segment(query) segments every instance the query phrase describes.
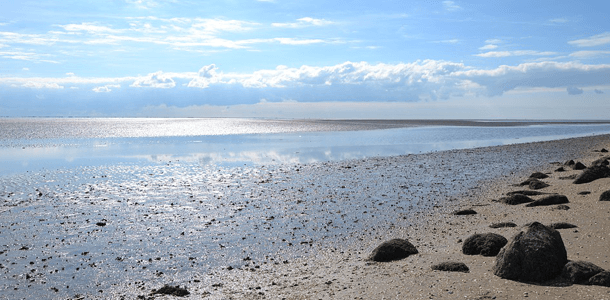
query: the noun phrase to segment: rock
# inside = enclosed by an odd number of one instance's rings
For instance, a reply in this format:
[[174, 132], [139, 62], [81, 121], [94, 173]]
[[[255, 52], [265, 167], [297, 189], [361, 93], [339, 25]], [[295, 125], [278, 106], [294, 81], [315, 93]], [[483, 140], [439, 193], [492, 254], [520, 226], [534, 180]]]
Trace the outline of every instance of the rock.
[[566, 170], [562, 167], [560, 167], [554, 170], [556, 172], [563, 172]]
[[548, 175], [541, 172], [535, 172], [530, 175], [530, 178], [544, 179], [549, 177]]
[[577, 178], [578, 176], [578, 174], [571, 174], [573, 175], [559, 177], [560, 180], [573, 180]]
[[502, 278], [520, 281], [533, 282], [543, 282], [554, 278], [561, 274], [564, 266], [567, 262], [567, 253], [561, 237], [560, 233], [537, 222], [535, 222], [522, 228], [500, 252], [497, 256], [493, 270], [494, 274]]
[[591, 285], [596, 285], [601, 286], [610, 287], [610, 271], [603, 271], [591, 277], [588, 282]]
[[159, 294], [162, 295], [170, 295], [182, 297], [191, 294], [184, 288], [180, 288], [179, 286], [175, 286], [165, 285], [165, 286], [155, 291], [154, 289], [151, 295]]
[[106, 226], [106, 222], [97, 222], [96, 225], [101, 227]]
[[603, 158], [601, 158], [596, 160], [592, 162], [591, 166], [608, 166], [610, 163], [607, 157]]
[[564, 165], [570, 167], [574, 165], [575, 165], [575, 164], [574, 160], [569, 160], [565, 162]]
[[580, 162], [576, 162], [572, 167], [573, 170], [583, 170], [587, 168], [585, 165]]
[[561, 204], [563, 205], [556, 205], [558, 206], [551, 208], [554, 210], [569, 210], [570, 208], [569, 206], [565, 205]]
[[553, 223], [548, 226], [549, 227], [557, 230], [558, 229], [562, 229], [577, 228], [577, 226], [569, 223], [563, 222], [556, 222], [558, 223]]
[[470, 215], [477, 214], [477, 212], [472, 209], [464, 209], [466, 210], [461, 210], [453, 212], [454, 215]]
[[575, 284], [587, 283], [590, 278], [599, 273], [605, 270], [599, 267], [592, 263], [584, 261], [569, 261], [564, 267], [561, 275], [572, 283]]
[[483, 234], [475, 234], [467, 238], [464, 242], [462, 249], [463, 253], [467, 255], [474, 255], [493, 256], [497, 255], [500, 250], [503, 246], [507, 244], [508, 240], [504, 237], [498, 234], [494, 233], [485, 233]]
[[442, 262], [444, 263], [437, 264], [432, 266], [431, 269], [434, 270], [444, 271], [457, 272], [463, 272], [467, 273], [469, 272], [469, 268], [464, 263], [460, 262]]
[[558, 204], [562, 204], [569, 203], [569, 201], [567, 197], [563, 195], [551, 195], [544, 197], [528, 204], [527, 203], [526, 207], [545, 206]]
[[603, 178], [610, 177], [610, 169], [606, 166], [593, 166], [584, 170], [581, 174], [577, 176], [573, 183], [576, 184], [588, 183], [593, 181], [597, 179]]
[[535, 190], [541, 189], [550, 186], [550, 185], [544, 182], [537, 180], [539, 181], [531, 181], [529, 184], [529, 188]]
[[489, 226], [491, 228], [500, 228], [513, 227], [517, 227], [517, 225], [515, 223], [511, 222], [503, 222], [499, 223], [494, 223]]
[[524, 181], [518, 184], [520, 186], [527, 186], [532, 182], [536, 182], [540, 180], [536, 178], [529, 178]]
[[522, 195], [531, 196], [541, 195], [546, 194], [550, 194], [548, 193], [538, 191], [526, 190], [520, 190], [518, 191], [512, 191], [507, 193], [507, 195], [522, 194]]
[[406, 240], [402, 239], [394, 239], [384, 242], [374, 249], [368, 259], [374, 261], [381, 262], [385, 262], [403, 259], [413, 254], [417, 254], [418, 250], [411, 243]]
[[498, 201], [499, 202], [510, 205], [516, 205], [520, 204], [533, 202], [534, 200], [522, 194], [514, 194], [509, 196], [500, 198]]
[[589, 191], [582, 191], [577, 193], [579, 194], [577, 195], [588, 195], [592, 193]]
[[609, 152], [607, 149], [603, 148], [600, 150], [600, 152], [605, 153]]
[[600, 195], [599, 200], [600, 201], [610, 201], [610, 190], [604, 192]]

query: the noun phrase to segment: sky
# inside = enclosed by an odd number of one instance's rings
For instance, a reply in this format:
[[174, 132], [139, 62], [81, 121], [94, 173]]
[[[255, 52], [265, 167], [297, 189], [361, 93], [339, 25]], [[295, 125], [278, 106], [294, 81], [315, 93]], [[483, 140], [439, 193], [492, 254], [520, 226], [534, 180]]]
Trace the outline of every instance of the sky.
[[166, 0], [112, 0], [102, 1], [0, 0], [0, 116], [11, 117], [36, 116], [141, 117], [210, 117], [456, 119], [609, 119], [610, 105], [610, 1], [336, 1], [238, 0], [216, 1]]

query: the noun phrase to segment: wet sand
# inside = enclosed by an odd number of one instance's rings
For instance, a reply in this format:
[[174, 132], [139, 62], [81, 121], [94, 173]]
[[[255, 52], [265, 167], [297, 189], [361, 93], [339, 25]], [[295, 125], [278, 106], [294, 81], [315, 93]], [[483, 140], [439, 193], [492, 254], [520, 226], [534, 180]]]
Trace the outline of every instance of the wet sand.
[[[603, 191], [610, 189], [610, 178], [576, 186], [561, 178], [581, 171], [553, 172], [557, 163], [573, 158], [587, 164], [603, 155], [592, 150], [610, 147], [610, 135], [556, 141], [383, 158], [309, 164], [211, 170], [191, 169], [178, 163], [171, 167], [123, 171], [142, 180], [122, 180], [120, 170], [88, 169], [75, 176], [45, 183], [44, 176], [23, 178], [33, 190], [18, 190], [25, 185], [17, 180], [2, 186], [0, 269], [0, 299], [38, 298], [45, 299], [172, 298], [150, 294], [164, 285], [180, 285], [190, 292], [190, 299], [483, 299], [512, 299], [518, 297], [537, 299], [610, 299], [610, 288], [577, 285], [565, 286], [534, 285], [500, 279], [491, 273], [494, 257], [470, 256], [461, 254], [461, 241], [474, 233], [495, 232], [509, 238], [517, 232], [516, 228], [490, 229], [490, 223], [510, 221], [520, 225], [534, 221], [543, 223], [570, 222], [579, 228], [560, 230], [570, 260], [586, 260], [608, 270], [610, 206], [596, 200]], [[512, 190], [521, 189], [513, 186], [535, 171], [550, 172], [549, 185], [542, 191], [562, 193], [570, 199], [569, 210], [554, 210], [550, 207], [508, 206], [491, 201]], [[372, 263], [364, 260], [376, 245], [391, 238], [406, 238], [418, 248], [419, 254], [391, 263]], [[431, 265], [447, 260], [462, 261], [470, 267], [470, 273], [431, 271]], [[462, 208], [474, 208], [479, 214], [471, 216], [454, 216], [450, 212]], [[582, 191], [591, 191], [589, 195], [578, 195]]]

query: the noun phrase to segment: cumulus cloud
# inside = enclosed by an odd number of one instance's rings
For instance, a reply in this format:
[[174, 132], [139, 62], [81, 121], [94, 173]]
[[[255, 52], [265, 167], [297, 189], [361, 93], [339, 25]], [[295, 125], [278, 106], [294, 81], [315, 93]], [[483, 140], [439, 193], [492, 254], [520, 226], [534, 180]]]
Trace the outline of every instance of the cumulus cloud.
[[519, 56], [547, 56], [554, 55], [558, 54], [556, 52], [544, 51], [545, 52], [530, 50], [518, 50], [514, 51], [492, 51], [484, 53], [477, 54], [474, 56], [484, 57], [488, 58], [491, 57], [496, 58], [500, 57]]
[[30, 81], [23, 84], [22, 87], [37, 89], [63, 89], [64, 87], [56, 83], [42, 82]]
[[587, 65], [575, 62], [540, 62], [538, 63], [526, 63], [515, 66], [508, 66], [504, 65], [495, 69], [487, 70], [474, 70], [459, 71], [453, 74], [454, 76], [469, 80], [485, 89], [485, 93], [490, 96], [500, 95], [507, 91], [519, 88], [535, 88], [539, 87], [554, 88], [566, 88], [576, 86], [593, 86], [606, 85], [610, 84], [610, 65]]
[[566, 89], [569, 95], [578, 95], [583, 94], [584, 90], [576, 87], [569, 87]]
[[153, 73], [149, 74], [146, 76], [140, 77], [133, 82], [130, 86], [133, 87], [141, 87], [162, 88], [172, 88], [176, 85], [174, 80], [170, 76], [160, 71]]
[[297, 19], [297, 22], [289, 23], [272, 23], [272, 26], [276, 27], [293, 28], [300, 28], [312, 26], [325, 26], [334, 24], [334, 22], [322, 19], [317, 19], [309, 17], [305, 17], [303, 18]]
[[118, 85], [106, 85], [104, 86], [96, 87], [91, 90], [97, 93], [106, 93], [112, 91], [112, 88], [119, 88], [122, 86]]
[[481, 50], [492, 50], [497, 48], [498, 46], [494, 44], [488, 44], [479, 48]]
[[610, 32], [606, 32], [604, 33], [592, 36], [588, 38], [580, 39], [567, 42], [572, 45], [574, 45], [578, 47], [590, 47], [603, 45], [608, 44], [610, 43]]
[[207, 66], [202, 67], [198, 72], [198, 76], [193, 79], [188, 83], [188, 87], [204, 88], [208, 88], [212, 84], [222, 83], [223, 81], [222, 74], [217, 74], [216, 69], [218, 68], [214, 65], [216, 64], [212, 64]]

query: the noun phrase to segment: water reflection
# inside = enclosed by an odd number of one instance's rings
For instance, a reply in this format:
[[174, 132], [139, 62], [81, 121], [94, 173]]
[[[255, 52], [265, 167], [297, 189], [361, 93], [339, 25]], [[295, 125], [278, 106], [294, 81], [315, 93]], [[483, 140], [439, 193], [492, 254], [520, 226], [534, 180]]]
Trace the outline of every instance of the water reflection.
[[232, 166], [245, 165], [295, 164], [363, 158], [367, 157], [412, 154], [455, 149], [461, 149], [549, 140], [606, 133], [610, 133], [610, 125], [542, 125], [540, 126], [506, 127], [457, 127], [453, 126], [408, 128], [362, 131], [286, 133], [185, 137], [158, 137], [52, 140], [42, 140], [20, 141], [22, 147], [0, 147], [0, 175], [4, 175], [32, 171], [87, 165], [103, 165], [121, 163], [159, 163], [178, 162], [197, 163], [203, 165], [217, 165]]

